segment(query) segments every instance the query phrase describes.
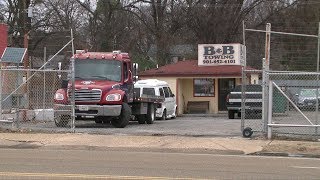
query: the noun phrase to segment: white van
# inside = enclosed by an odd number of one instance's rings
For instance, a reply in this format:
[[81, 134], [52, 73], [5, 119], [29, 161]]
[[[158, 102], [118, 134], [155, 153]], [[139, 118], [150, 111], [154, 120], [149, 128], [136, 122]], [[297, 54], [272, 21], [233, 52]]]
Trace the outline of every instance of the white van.
[[140, 97], [142, 94], [149, 95], [163, 96], [165, 98], [164, 102], [158, 105], [156, 113], [156, 117], [159, 119], [160, 118], [164, 120], [167, 119], [176, 117], [176, 112], [177, 108], [175, 96], [172, 92], [167, 82], [158, 80], [156, 79], [148, 79], [144, 80], [138, 80], [134, 85], [134, 89], [136, 96]]

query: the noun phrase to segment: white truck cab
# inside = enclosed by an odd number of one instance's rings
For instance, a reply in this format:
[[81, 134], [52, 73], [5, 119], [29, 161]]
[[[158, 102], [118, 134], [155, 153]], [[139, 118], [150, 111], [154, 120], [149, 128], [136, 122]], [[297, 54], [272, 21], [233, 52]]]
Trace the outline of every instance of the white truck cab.
[[134, 85], [134, 91], [136, 95], [136, 96], [140, 97], [142, 94], [147, 95], [151, 95], [160, 96], [164, 97], [165, 101], [160, 104], [158, 104], [156, 112], [156, 117], [165, 120], [165, 119], [174, 118], [176, 117], [176, 114], [177, 108], [175, 96], [172, 92], [167, 82], [155, 79], [146, 79], [144, 80], [138, 80]]

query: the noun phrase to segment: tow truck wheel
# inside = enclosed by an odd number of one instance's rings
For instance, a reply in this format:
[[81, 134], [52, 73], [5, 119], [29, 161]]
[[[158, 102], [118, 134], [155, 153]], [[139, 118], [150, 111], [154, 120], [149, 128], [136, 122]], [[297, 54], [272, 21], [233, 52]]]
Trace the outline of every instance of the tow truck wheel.
[[155, 108], [153, 103], [149, 103], [148, 106], [148, 108], [146, 118], [146, 123], [149, 124], [153, 124], [153, 123], [155, 119]]
[[111, 123], [114, 127], [119, 128], [123, 128], [129, 123], [131, 116], [131, 110], [130, 106], [126, 103], [123, 103], [122, 106], [121, 113], [119, 117], [120, 118], [115, 118], [111, 120]]
[[139, 124], [145, 124], [146, 120], [145, 119], [145, 115], [137, 115], [137, 119]]
[[243, 136], [247, 138], [250, 138], [253, 133], [252, 129], [250, 127], [246, 127], [243, 131]]
[[234, 111], [230, 110], [228, 112], [228, 118], [230, 119], [234, 119], [235, 114]]
[[96, 124], [102, 124], [103, 122], [103, 117], [98, 116], [98, 118], [97, 116], [94, 120]]
[[55, 117], [54, 120], [57, 127], [67, 127], [67, 126], [69, 123], [71, 119], [72, 118], [68, 115], [62, 115]]

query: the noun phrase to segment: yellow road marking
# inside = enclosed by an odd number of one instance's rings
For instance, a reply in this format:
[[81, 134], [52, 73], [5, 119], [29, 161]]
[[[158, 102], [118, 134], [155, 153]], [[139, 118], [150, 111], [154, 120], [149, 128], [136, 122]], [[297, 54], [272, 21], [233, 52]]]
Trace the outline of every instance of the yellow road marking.
[[44, 177], [63, 178], [79, 178], [88, 179], [86, 178], [95, 179], [133, 179], [131, 180], [140, 179], [145, 179], [162, 180], [166, 179], [181, 180], [198, 180], [200, 179], [190, 178], [181, 178], [163, 177], [159, 177], [139, 176], [124, 176], [104, 175], [100, 175], [80, 174], [69, 174], [49, 173], [32, 173], [12, 172], [0, 172], [0, 176], [4, 176], [29, 177]]

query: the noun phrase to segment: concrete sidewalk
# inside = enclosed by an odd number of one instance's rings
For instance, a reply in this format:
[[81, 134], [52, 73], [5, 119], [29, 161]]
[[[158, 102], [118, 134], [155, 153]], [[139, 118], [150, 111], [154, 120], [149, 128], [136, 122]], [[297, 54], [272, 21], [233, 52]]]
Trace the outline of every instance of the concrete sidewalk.
[[53, 134], [39, 133], [35, 134], [27, 133], [0, 133], [0, 147], [5, 148], [17, 148], [62, 149], [79, 149], [102, 150], [106, 149], [123, 150], [128, 150], [132, 149], [146, 151], [160, 151], [183, 152], [211, 153], [222, 154], [249, 154], [266, 155], [297, 156], [320, 157], [320, 142], [299, 141], [265, 140], [261, 139], [256, 140], [237, 137], [232, 138], [210, 137], [196, 137], [174, 136], [140, 136], [118, 135], [97, 135], [81, 133]]

